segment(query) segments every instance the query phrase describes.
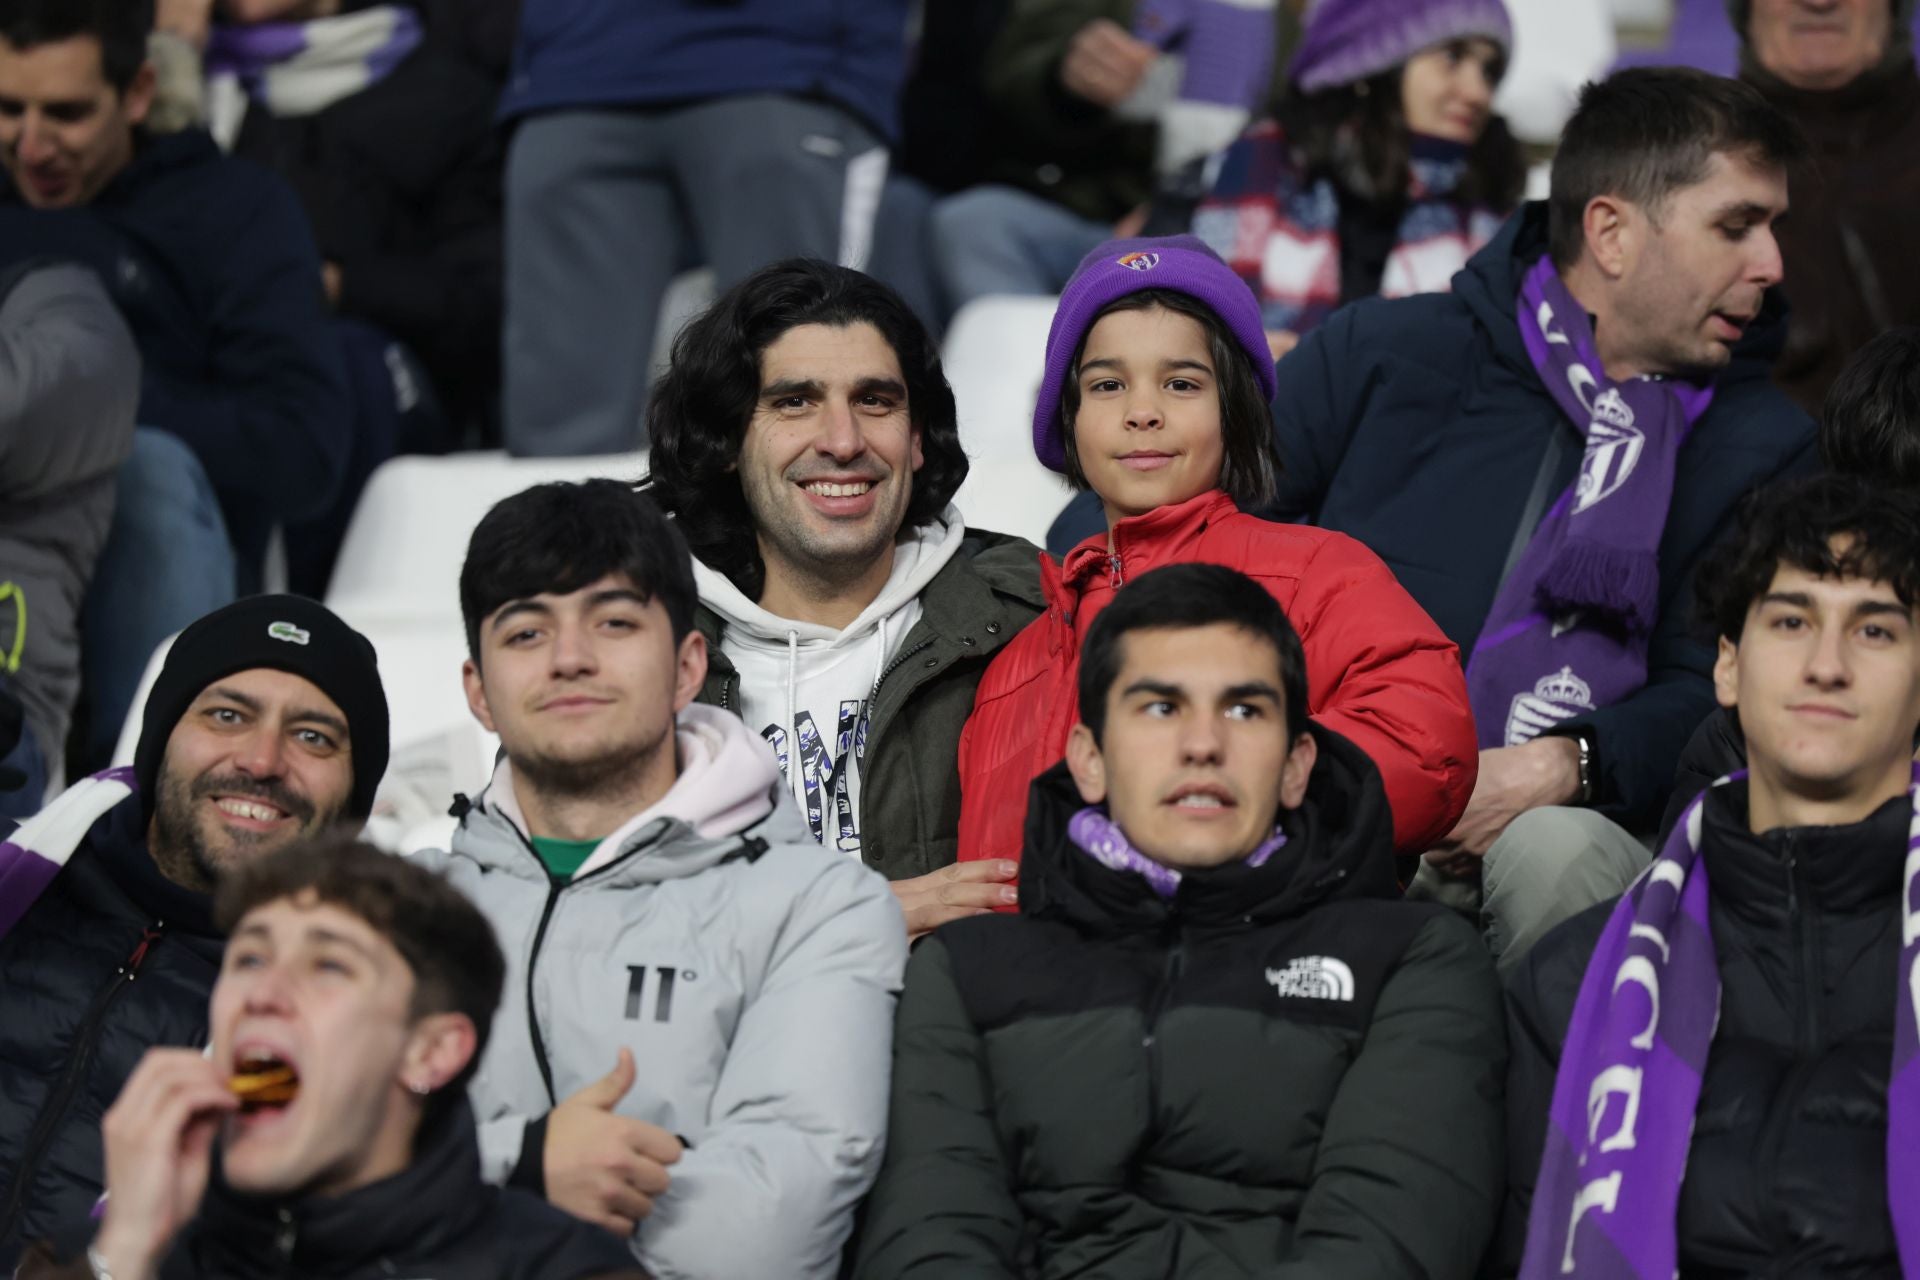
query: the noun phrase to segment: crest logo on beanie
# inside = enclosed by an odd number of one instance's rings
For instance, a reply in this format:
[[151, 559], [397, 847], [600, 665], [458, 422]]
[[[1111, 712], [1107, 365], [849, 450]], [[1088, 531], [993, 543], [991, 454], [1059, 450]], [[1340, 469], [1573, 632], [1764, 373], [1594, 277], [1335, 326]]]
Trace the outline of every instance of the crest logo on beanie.
[[1118, 265], [1136, 271], [1149, 271], [1159, 265], [1160, 257], [1157, 253], [1140, 251], [1126, 254], [1116, 260]]
[[275, 621], [270, 624], [267, 630], [269, 637], [281, 641], [306, 646], [310, 641], [310, 632], [285, 621]]

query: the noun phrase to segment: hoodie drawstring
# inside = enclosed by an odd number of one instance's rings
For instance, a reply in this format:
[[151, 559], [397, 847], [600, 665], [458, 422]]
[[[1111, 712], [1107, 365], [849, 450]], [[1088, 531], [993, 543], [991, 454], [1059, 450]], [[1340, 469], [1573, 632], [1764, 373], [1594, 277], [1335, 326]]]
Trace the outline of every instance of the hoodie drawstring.
[[790, 629], [787, 633], [789, 659], [785, 717], [788, 735], [789, 775], [796, 783], [800, 776], [798, 732], [796, 720], [798, 631]]

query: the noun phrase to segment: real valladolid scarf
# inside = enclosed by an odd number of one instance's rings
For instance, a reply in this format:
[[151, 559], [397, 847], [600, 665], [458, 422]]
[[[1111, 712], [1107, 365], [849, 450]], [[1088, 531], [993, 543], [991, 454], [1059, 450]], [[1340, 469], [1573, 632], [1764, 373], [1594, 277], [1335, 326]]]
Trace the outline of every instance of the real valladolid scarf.
[[134, 793], [134, 770], [122, 767], [98, 773], [70, 787], [0, 844], [0, 938], [4, 938], [46, 889], [98, 819]]
[[[1678, 1273], [1676, 1217], [1704, 1069], [1720, 1010], [1720, 979], [1708, 915], [1709, 889], [1706, 865], [1699, 855], [1704, 795], [1694, 801], [1657, 858], [1616, 905], [1585, 972], [1564, 1043], [1519, 1280], [1669, 1280]], [[1913, 898], [1920, 885], [1920, 768], [1916, 765], [1912, 793], [1914, 811], [1906, 867], [1893, 1051], [1888, 1090], [1887, 1177], [1889, 1204], [1904, 1275], [1920, 1278], [1920, 1033], [1916, 1028], [1916, 1002], [1920, 1002], [1920, 909]]]
[[1498, 593], [1467, 667], [1468, 686], [1482, 749], [1521, 745], [1556, 723], [1625, 698], [1645, 684], [1648, 644], [1659, 610], [1658, 548], [1672, 496], [1677, 455], [1693, 425], [1712, 402], [1712, 386], [1647, 376], [1614, 383], [1597, 356], [1590, 320], [1545, 256], [1525, 275], [1517, 304], [1519, 331], [1545, 387], [1586, 439], [1577, 481], [1547, 512]]

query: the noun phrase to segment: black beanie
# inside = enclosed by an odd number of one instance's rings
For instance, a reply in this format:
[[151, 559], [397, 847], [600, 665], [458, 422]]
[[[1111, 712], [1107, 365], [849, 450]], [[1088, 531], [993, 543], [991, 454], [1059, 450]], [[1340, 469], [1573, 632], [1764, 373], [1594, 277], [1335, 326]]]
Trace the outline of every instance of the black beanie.
[[275, 594], [248, 597], [213, 612], [187, 626], [174, 642], [147, 699], [133, 768], [148, 817], [152, 814], [160, 765], [173, 730], [192, 702], [214, 681], [241, 671], [264, 668], [290, 672], [311, 681], [341, 709], [349, 726], [353, 788], [347, 812], [363, 821], [371, 811], [376, 788], [386, 769], [389, 751], [388, 710], [372, 644], [320, 603], [301, 597]]

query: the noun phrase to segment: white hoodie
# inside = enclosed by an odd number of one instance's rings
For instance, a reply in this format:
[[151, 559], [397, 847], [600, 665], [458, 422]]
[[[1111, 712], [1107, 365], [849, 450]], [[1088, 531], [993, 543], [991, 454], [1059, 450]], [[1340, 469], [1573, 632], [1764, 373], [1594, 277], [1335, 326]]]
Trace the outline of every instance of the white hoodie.
[[874, 601], [846, 628], [840, 629], [774, 616], [746, 597], [730, 580], [696, 560], [694, 567], [700, 599], [726, 622], [720, 647], [739, 675], [741, 719], [768, 741], [815, 838], [825, 846], [859, 856], [860, 777], [872, 695], [921, 613], [920, 593], [957, 552], [966, 530], [959, 512], [950, 506], [938, 520], [904, 534], [896, 543], [891, 574]]

